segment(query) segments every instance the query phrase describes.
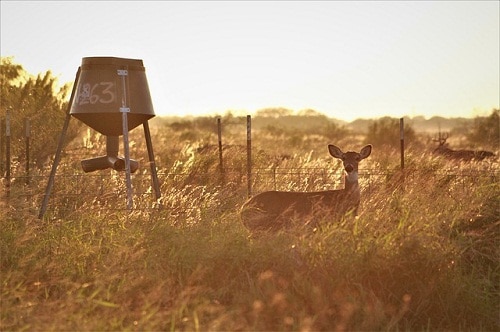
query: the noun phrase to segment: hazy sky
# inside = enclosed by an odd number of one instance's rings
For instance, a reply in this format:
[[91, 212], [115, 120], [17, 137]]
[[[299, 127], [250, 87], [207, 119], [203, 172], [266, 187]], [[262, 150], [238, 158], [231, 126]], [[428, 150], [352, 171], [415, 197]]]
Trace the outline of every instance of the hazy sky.
[[364, 117], [417, 115], [466, 116], [486, 115], [499, 106], [500, 77], [500, 1], [359, 1], [264, 1], [150, 1], [11, 1], [1, 0], [1, 56], [11, 56], [29, 72], [35, 74], [49, 70], [63, 82], [72, 82], [84, 56], [109, 56], [143, 59], [156, 115], [222, 114], [229, 110], [251, 114], [257, 110], [268, 107], [285, 107], [296, 111], [311, 108], [330, 116], [346, 120]]

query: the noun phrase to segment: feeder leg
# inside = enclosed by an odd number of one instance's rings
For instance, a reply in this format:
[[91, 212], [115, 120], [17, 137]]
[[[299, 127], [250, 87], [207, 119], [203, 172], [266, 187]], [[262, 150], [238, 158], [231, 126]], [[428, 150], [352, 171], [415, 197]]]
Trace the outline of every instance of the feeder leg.
[[54, 182], [56, 170], [61, 158], [61, 154], [63, 145], [71, 116], [68, 111], [64, 124], [62, 132], [60, 136], [58, 145], [54, 160], [48, 182], [42, 204], [39, 212], [38, 219], [42, 219], [46, 211], [50, 195]]
[[65, 139], [66, 134], [71, 116], [70, 111], [75, 95], [76, 89], [80, 74], [81, 68], [79, 67], [77, 71], [75, 79], [68, 106], [68, 110], [60, 137], [59, 139], [58, 146], [52, 167], [45, 193], [44, 197], [38, 217], [40, 219], [42, 219], [46, 211], [48, 202], [50, 195], [54, 182], [55, 175], [58, 164], [60, 162], [62, 149]]
[[161, 193], [160, 190], [155, 161], [152, 143], [149, 126], [147, 121], [146, 120], [143, 124], [146, 141], [151, 171], [152, 180], [153, 184], [153, 187], [155, 191], [155, 199], [157, 200], [161, 197]]
[[129, 145], [128, 132], [128, 121], [127, 112], [123, 111], [122, 112], [123, 136], [124, 145], [125, 165], [126, 178], [127, 194], [127, 209], [130, 210], [133, 208], [133, 197], [131, 181], [130, 157]]

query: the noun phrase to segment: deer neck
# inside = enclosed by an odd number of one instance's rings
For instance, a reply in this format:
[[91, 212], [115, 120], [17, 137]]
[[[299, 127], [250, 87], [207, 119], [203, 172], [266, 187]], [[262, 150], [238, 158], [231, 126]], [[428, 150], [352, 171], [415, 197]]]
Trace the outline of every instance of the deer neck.
[[350, 172], [345, 172], [345, 190], [348, 191], [352, 192], [353, 191], [358, 191], [359, 193], [358, 173], [357, 171], [354, 171]]
[[347, 173], [346, 171], [345, 176], [345, 199], [349, 201], [356, 206], [359, 204], [360, 198], [360, 190], [358, 180], [358, 173], [357, 171], [354, 171]]

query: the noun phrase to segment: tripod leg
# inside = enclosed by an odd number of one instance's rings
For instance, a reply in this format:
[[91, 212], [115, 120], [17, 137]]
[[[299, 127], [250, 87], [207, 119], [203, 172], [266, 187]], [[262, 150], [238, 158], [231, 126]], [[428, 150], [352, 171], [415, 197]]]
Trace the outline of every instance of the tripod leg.
[[61, 153], [69, 123], [71, 117], [70, 110], [72, 106], [76, 88], [78, 84], [81, 68], [79, 67], [76, 75], [70, 99], [68, 106], [68, 110], [66, 116], [62, 131], [60, 136], [56, 153], [49, 178], [44, 197], [38, 217], [40, 219], [42, 219], [46, 211], [48, 202], [52, 188], [54, 183], [56, 170], [61, 158]]
[[68, 128], [71, 115], [70, 115], [68, 111], [66, 117], [61, 135], [59, 141], [57, 149], [51, 171], [46, 189], [41, 208], [39, 212], [38, 219], [42, 219], [46, 211], [48, 202], [52, 188], [54, 183], [56, 170], [61, 158], [61, 154], [66, 134]]
[[122, 112], [123, 134], [124, 147], [125, 167], [126, 176], [127, 196], [127, 209], [130, 210], [133, 208], [133, 196], [131, 180], [130, 156], [129, 148], [128, 129], [128, 125], [127, 112]]
[[153, 184], [153, 187], [155, 191], [155, 199], [158, 200], [161, 196], [159, 184], [156, 167], [151, 137], [149, 126], [147, 121], [146, 120], [143, 124], [146, 141], [151, 171], [152, 180]]

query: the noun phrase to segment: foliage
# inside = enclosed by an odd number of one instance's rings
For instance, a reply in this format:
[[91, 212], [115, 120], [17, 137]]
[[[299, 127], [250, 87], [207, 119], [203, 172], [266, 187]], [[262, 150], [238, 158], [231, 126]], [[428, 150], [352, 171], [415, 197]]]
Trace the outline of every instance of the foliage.
[[491, 114], [487, 117], [475, 117], [474, 122], [467, 135], [469, 142], [475, 145], [487, 147], [493, 147], [496, 151], [500, 146], [500, 109], [494, 109]]
[[[365, 141], [367, 143], [379, 146], [387, 147], [391, 147], [395, 149], [399, 149], [400, 143], [400, 120], [395, 118], [385, 117], [373, 121], [369, 126]], [[405, 123], [404, 134], [405, 142], [418, 146], [416, 139], [416, 134], [411, 125]]]
[[[12, 139], [11, 154], [17, 158], [24, 159], [25, 151], [25, 120], [29, 119], [31, 128], [30, 159], [36, 161], [37, 165], [41, 167], [49, 156], [54, 153], [67, 111], [67, 99], [70, 85], [65, 85], [60, 88], [57, 87], [57, 78], [53, 77], [50, 71], [35, 77], [26, 72], [21, 65], [15, 64], [11, 57], [1, 57], [0, 72], [1, 89], [0, 118], [4, 119], [7, 110], [11, 110], [11, 123]], [[74, 138], [77, 132], [76, 128], [71, 127], [67, 134], [68, 141]]]

